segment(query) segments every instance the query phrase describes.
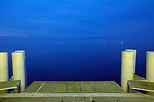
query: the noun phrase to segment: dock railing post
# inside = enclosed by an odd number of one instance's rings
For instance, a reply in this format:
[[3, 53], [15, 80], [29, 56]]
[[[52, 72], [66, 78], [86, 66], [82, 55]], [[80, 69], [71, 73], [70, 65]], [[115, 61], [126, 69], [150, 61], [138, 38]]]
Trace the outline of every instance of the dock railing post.
[[149, 82], [150, 81], [154, 82], [154, 51], [147, 51], [146, 56], [146, 78]]
[[13, 75], [14, 80], [20, 80], [20, 92], [23, 92], [25, 89], [25, 53], [23, 52], [13, 52], [12, 55], [12, 61]]
[[[152, 82], [154, 82], [154, 51], [147, 51], [146, 54], [146, 80]], [[154, 95], [154, 92], [149, 92], [146, 94]]]
[[134, 66], [133, 64], [134, 68], [133, 70], [135, 74], [136, 66], [136, 53], [137, 51], [133, 49], [125, 49], [125, 51], [131, 51], [135, 54], [133, 54], [134, 58], [133, 57], [134, 62]]
[[20, 52], [24, 53], [24, 59], [25, 71], [25, 89], [27, 86], [27, 76], [26, 65], [26, 61], [25, 50], [17, 50], [13, 52]]
[[8, 53], [6, 52], [0, 52], [0, 82], [4, 81], [8, 81], [9, 77], [8, 70]]
[[127, 92], [128, 90], [128, 82], [127, 84], [128, 80], [133, 80], [134, 68], [134, 52], [130, 51], [122, 51], [122, 57], [121, 72], [121, 86], [123, 90]]
[[[8, 53], [6, 52], [0, 52], [0, 82], [7, 81], [8, 81], [9, 77], [8, 66]], [[8, 90], [2, 90], [4, 91], [0, 91], [0, 93], [8, 93]]]

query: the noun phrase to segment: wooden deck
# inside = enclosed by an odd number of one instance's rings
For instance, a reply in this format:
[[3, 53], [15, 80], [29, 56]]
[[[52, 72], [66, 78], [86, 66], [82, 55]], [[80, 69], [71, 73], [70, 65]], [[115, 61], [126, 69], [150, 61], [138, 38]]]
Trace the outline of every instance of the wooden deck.
[[17, 93], [13, 94], [4, 94], [0, 95], [0, 102], [154, 102], [154, 97], [152, 96], [140, 94], [130, 93]]
[[19, 88], [19, 82], [21, 81], [15, 80], [10, 80], [12, 81], [8, 81], [0, 82], [0, 93], [8, 93], [6, 92], [10, 89], [13, 89], [15, 93], [18, 93], [20, 91]]
[[64, 82], [66, 81], [34, 81], [25, 91], [25, 93], [125, 93], [118, 84], [113, 81], [75, 81], [77, 82], [69, 81]]
[[130, 88], [134, 90], [140, 90], [150, 92], [154, 92], [154, 82], [141, 81], [137, 81], [129, 80], [128, 82], [129, 88]]
[[154, 102], [154, 96], [147, 95], [143, 94], [129, 93], [125, 93], [118, 84], [113, 81], [76, 81], [78, 82], [70, 81], [34, 81], [24, 92], [24, 93], [3, 94], [0, 94], [0, 102]]
[[136, 74], [133, 75], [133, 80], [136, 81], [142, 80], [141, 81], [145, 80], [146, 79]]

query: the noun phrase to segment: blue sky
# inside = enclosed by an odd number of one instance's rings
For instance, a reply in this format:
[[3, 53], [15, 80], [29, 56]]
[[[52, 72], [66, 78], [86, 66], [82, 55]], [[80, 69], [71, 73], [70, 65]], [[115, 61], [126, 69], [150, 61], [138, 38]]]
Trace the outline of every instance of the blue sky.
[[0, 38], [12, 38], [16, 37], [33, 38], [87, 38], [98, 38], [116, 40], [135, 39], [133, 40], [154, 39], [154, 12], [153, 14], [154, 8], [154, 1], [152, 0], [94, 0], [23, 0], [0, 0]]

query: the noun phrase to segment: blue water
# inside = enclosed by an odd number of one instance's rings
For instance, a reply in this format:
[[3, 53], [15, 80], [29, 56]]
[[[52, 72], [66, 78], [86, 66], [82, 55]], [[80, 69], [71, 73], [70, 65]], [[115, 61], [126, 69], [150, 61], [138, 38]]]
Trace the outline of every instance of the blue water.
[[0, 51], [5, 51], [9, 52], [9, 66], [10, 76], [12, 75], [11, 60], [11, 52], [17, 50], [26, 50], [26, 57], [27, 79], [29, 85], [32, 81], [45, 80], [61, 80], [74, 81], [103, 80], [101, 81], [110, 80], [115, 81], [120, 84], [121, 56], [121, 51], [127, 48], [136, 49], [137, 51], [137, 66], [136, 73], [141, 76], [145, 77], [145, 65], [146, 51], [154, 50], [154, 12], [154, 0], [132, 0], [128, 1], [114, 0], [28, 0], [24, 1], [18, 0], [0, 0]]
[[9, 57], [10, 73], [11, 76], [11, 52], [18, 49], [22, 49], [26, 50], [26, 59], [27, 75], [28, 83], [29, 85], [32, 81], [51, 80], [65, 80], [74, 81], [101, 80], [105, 81], [106, 80], [113, 80], [117, 82], [118, 83], [120, 83], [121, 57], [121, 51], [125, 49], [126, 48], [134, 48], [138, 51], [137, 54], [137, 66], [136, 73], [144, 77], [145, 77], [145, 57], [146, 50], [152, 50], [154, 49], [150, 47], [154, 42], [141, 42], [129, 41], [121, 43], [122, 42], [116, 41], [105, 40], [98, 38], [91, 38], [85, 39], [87, 38], [79, 39], [80, 38], [74, 39], [49, 39], [45, 38], [47, 39], [19, 39], [9, 40], [9, 43], [8, 40], [3, 39], [3, 43], [0, 43], [0, 49], [4, 48], [3, 49], [3, 51], [7, 51], [10, 53]]

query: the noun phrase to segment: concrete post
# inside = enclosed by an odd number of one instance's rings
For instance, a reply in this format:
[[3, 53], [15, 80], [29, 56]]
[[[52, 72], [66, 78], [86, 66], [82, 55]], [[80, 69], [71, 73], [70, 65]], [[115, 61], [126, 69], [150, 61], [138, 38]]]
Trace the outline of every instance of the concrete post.
[[0, 52], [0, 82], [4, 81], [8, 81], [9, 77], [8, 70], [8, 53], [6, 52]]
[[128, 85], [127, 81], [129, 80], [133, 80], [133, 75], [134, 71], [133, 73], [134, 69], [134, 52], [130, 51], [122, 51], [122, 57], [121, 72], [121, 86], [123, 90], [127, 92], [128, 90]]
[[25, 56], [23, 52], [13, 52], [12, 55], [12, 62], [13, 72], [13, 76], [14, 80], [20, 80], [20, 90], [22, 93], [25, 89], [25, 59], [24, 61], [25, 57]]
[[125, 49], [125, 51], [131, 51], [135, 54], [133, 55], [134, 57], [134, 66], [133, 64], [134, 68], [134, 72], [135, 74], [136, 66], [136, 50], [132, 49]]

